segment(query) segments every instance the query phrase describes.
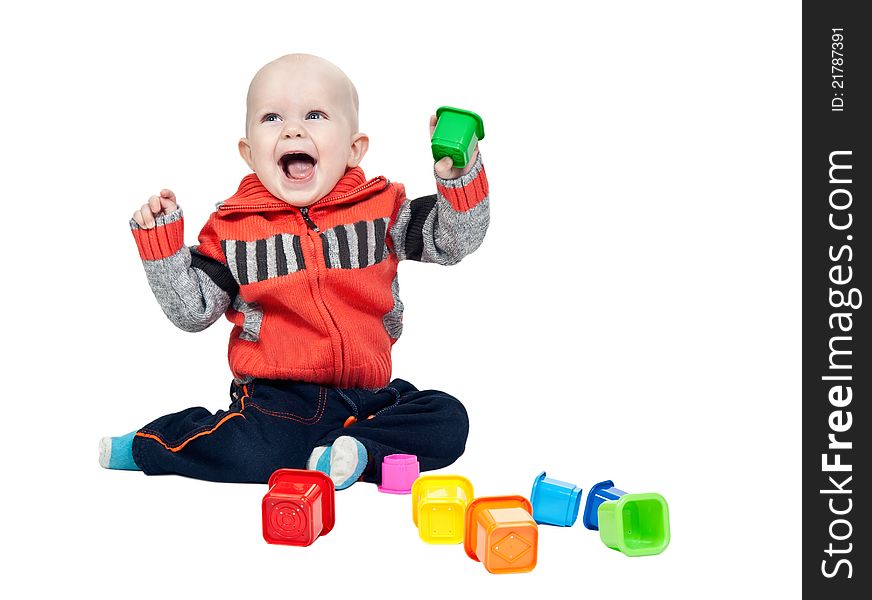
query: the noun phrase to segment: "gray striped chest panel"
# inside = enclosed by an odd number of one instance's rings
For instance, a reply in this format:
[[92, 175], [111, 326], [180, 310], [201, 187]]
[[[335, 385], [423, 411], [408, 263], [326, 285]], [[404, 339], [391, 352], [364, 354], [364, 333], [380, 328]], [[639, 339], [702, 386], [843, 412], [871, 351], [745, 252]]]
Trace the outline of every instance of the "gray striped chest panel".
[[328, 268], [354, 269], [367, 267], [380, 263], [387, 257], [389, 252], [386, 243], [386, 235], [389, 218], [387, 217], [371, 221], [360, 221], [355, 223], [340, 225], [323, 232], [321, 236], [325, 263]]
[[[228, 266], [233, 276], [241, 286], [291, 274], [306, 269], [300, 236], [282, 233], [268, 238], [251, 241], [222, 240], [221, 244]], [[386, 236], [389, 217], [336, 226], [320, 234], [326, 267], [331, 268], [351, 269], [368, 267], [382, 262], [388, 255], [389, 251], [386, 244]]]
[[278, 234], [271, 237], [252, 241], [222, 240], [221, 244], [229, 269], [238, 283], [244, 285], [290, 274], [306, 268], [302, 250], [300, 237], [292, 234]]

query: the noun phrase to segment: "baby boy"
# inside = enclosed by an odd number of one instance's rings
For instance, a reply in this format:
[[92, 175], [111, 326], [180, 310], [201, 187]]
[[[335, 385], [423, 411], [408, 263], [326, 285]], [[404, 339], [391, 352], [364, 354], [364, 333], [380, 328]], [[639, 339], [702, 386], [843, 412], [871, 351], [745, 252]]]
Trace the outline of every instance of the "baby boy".
[[[136, 211], [130, 224], [151, 288], [169, 320], [185, 331], [201, 331], [224, 315], [233, 323], [228, 352], [233, 377], [230, 408], [213, 413], [200, 407], [166, 415], [129, 434], [100, 440], [100, 464], [106, 468], [140, 470], [150, 475], [174, 473], [216, 482], [264, 482], [278, 468], [307, 468], [326, 472], [340, 490], [359, 480], [379, 483], [383, 457], [397, 453], [417, 455], [422, 471], [450, 466], [464, 451], [469, 422], [463, 405], [449, 394], [433, 390], [421, 391], [402, 379], [391, 380], [391, 348], [402, 332], [403, 305], [398, 295], [397, 264], [404, 259], [451, 265], [480, 246], [489, 222], [488, 185], [477, 148], [465, 169], [455, 169], [447, 157], [434, 164], [437, 194], [408, 200], [403, 187], [380, 176], [368, 180], [359, 166], [368, 149], [368, 136], [358, 130], [358, 97], [354, 85], [338, 67], [315, 56], [294, 53], [267, 64], [253, 78], [247, 96], [246, 136], [239, 141], [240, 155], [254, 172], [244, 177], [236, 193], [216, 208], [200, 233], [198, 246], [183, 244], [183, 214], [172, 191], [164, 189]], [[437, 120], [430, 117], [431, 134]]]

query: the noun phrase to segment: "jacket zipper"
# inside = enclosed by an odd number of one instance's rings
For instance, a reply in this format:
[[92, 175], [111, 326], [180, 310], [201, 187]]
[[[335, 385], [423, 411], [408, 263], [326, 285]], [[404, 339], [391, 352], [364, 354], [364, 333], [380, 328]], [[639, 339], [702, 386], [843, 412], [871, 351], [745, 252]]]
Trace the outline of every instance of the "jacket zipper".
[[[345, 342], [343, 334], [332, 312], [325, 301], [321, 288], [320, 275], [316, 271], [316, 288], [318, 291], [319, 298], [339, 338], [340, 354], [339, 362], [340, 366], [338, 376], [337, 386], [341, 387], [344, 379], [345, 363]], [[300, 207], [300, 213], [307, 226], [316, 234], [319, 239], [321, 236], [321, 231], [309, 214], [309, 209], [313, 208], [323, 201], [318, 201], [312, 205], [304, 207]], [[330, 201], [339, 200], [358, 193], [378, 183], [382, 179], [375, 179], [361, 187], [341, 195], [331, 198]], [[390, 180], [384, 179], [384, 189], [390, 184]], [[313, 251], [317, 256], [317, 250], [313, 247]]]
[[302, 217], [309, 228], [315, 232], [320, 234], [320, 230], [318, 227], [310, 217], [309, 214], [309, 207], [301, 207], [300, 210]]
[[[344, 376], [345, 358], [344, 353], [345, 342], [343, 334], [335, 318], [324, 297], [321, 287], [320, 269], [315, 269], [315, 288], [319, 297], [318, 299], [323, 307], [339, 339], [339, 365], [337, 385], [341, 385]], [[316, 235], [315, 237], [320, 241], [321, 235], [321, 231], [317, 225], [312, 219], [309, 214], [309, 207], [301, 207], [300, 210], [301, 215], [306, 224]], [[309, 238], [313, 244], [312, 252], [315, 257], [318, 254], [313, 237], [310, 234]]]

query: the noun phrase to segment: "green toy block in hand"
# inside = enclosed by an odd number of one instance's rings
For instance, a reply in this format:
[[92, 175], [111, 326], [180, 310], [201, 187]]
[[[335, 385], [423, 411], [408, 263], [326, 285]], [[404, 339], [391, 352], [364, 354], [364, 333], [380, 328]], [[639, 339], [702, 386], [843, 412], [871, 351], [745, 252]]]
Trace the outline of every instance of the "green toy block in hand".
[[464, 168], [468, 163], [471, 155], [478, 141], [484, 138], [483, 121], [479, 115], [471, 111], [445, 106], [441, 106], [436, 112], [438, 121], [431, 139], [432, 154], [435, 161], [450, 155], [454, 168]]

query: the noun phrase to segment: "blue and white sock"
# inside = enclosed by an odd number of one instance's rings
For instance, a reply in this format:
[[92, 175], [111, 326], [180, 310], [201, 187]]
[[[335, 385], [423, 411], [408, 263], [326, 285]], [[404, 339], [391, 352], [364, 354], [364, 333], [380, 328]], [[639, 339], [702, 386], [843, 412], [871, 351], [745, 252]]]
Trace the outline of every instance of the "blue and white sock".
[[336, 490], [341, 490], [350, 486], [358, 480], [366, 467], [368, 461], [366, 449], [359, 441], [350, 436], [341, 436], [335, 440], [331, 446], [321, 446], [314, 449], [307, 463], [307, 469], [320, 471], [326, 474], [333, 480]]
[[100, 440], [99, 449], [99, 463], [104, 468], [110, 469], [133, 470], [141, 470], [136, 464], [133, 459], [132, 452], [132, 443], [136, 432], [134, 431], [123, 436], [115, 437], [105, 437]]

